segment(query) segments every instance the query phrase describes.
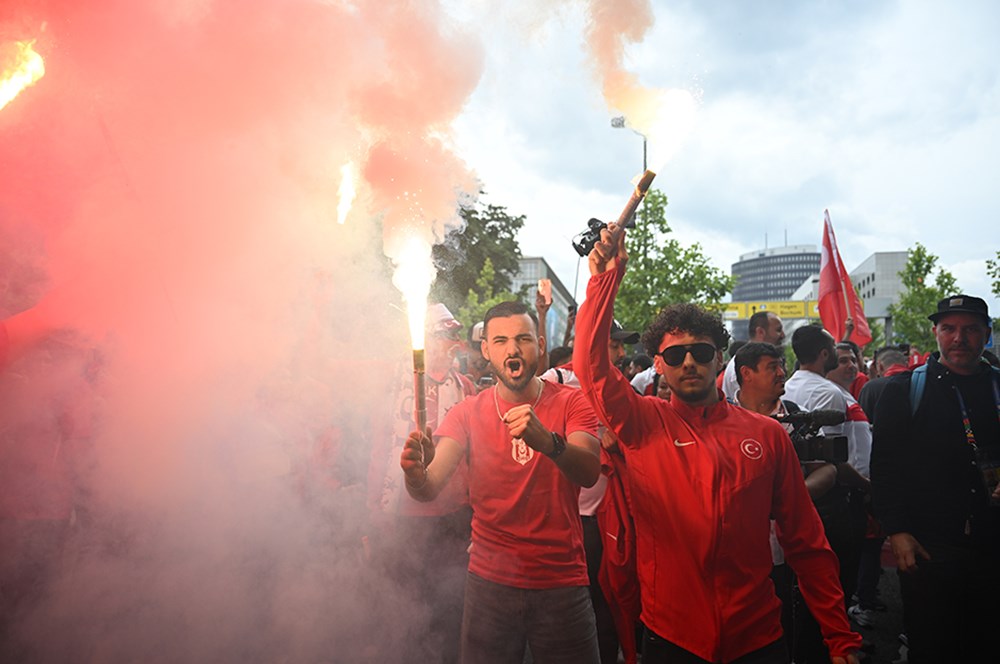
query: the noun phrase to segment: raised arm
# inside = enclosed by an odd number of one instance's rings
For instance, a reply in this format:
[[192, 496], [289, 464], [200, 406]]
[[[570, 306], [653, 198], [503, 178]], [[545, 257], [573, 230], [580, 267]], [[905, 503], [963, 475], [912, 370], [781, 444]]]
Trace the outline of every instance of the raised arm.
[[613, 306], [618, 287], [623, 277], [627, 255], [622, 234], [615, 245], [611, 245], [609, 228], [602, 231], [602, 240], [596, 244], [589, 257], [591, 276], [587, 288], [587, 296], [578, 313], [576, 340], [574, 346], [573, 366], [581, 385], [581, 390], [601, 420], [625, 443], [639, 440], [638, 424], [642, 419], [630, 416], [651, 406], [634, 391], [626, 378], [611, 364], [608, 345], [613, 317]]
[[[539, 335], [543, 337], [547, 336], [547, 314], [551, 306], [551, 300], [547, 301], [541, 290], [536, 290], [535, 306], [538, 319], [538, 327]], [[546, 337], [546, 342], [542, 347], [537, 369], [536, 375], [540, 376], [546, 372], [549, 368], [548, 349], [550, 345]]]

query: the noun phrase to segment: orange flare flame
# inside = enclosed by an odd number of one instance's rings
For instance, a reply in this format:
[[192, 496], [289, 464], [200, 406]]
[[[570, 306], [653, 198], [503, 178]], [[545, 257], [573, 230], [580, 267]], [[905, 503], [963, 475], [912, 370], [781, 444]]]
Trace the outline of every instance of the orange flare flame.
[[352, 163], [348, 162], [341, 167], [341, 181], [338, 192], [338, 203], [337, 207], [338, 219], [338, 224], [344, 224], [349, 213], [356, 195], [354, 173], [355, 169]]
[[23, 90], [36, 82], [44, 75], [45, 71], [43, 59], [37, 52], [33, 50], [34, 40], [28, 41], [11, 42], [0, 46], [0, 109], [4, 108], [10, 102]]

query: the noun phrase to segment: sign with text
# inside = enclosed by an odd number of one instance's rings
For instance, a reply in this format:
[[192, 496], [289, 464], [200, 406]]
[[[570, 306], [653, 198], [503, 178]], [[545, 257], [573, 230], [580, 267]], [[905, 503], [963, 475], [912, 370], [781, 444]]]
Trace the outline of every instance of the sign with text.
[[[730, 319], [748, 319], [755, 313], [762, 311], [772, 312], [783, 319], [794, 319], [819, 318], [818, 301], [812, 300], [806, 301], [801, 300], [797, 301], [765, 301], [738, 303], [728, 303], [725, 318]], [[740, 316], [730, 316], [729, 311], [739, 311]]]

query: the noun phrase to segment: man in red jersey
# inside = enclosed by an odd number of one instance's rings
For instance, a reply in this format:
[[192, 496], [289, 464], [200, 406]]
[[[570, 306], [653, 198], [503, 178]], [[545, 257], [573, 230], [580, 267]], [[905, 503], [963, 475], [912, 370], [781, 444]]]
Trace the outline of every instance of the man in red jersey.
[[408, 493], [417, 500], [433, 500], [461, 463], [467, 465], [470, 504], [473, 510], [472, 539], [462, 625], [461, 660], [471, 663], [521, 664], [528, 645], [537, 664], [599, 662], [594, 614], [590, 600], [578, 500], [580, 486], [592, 486], [600, 475], [599, 444], [596, 438], [597, 419], [580, 392], [572, 387], [544, 382], [535, 376], [544, 345], [533, 314], [520, 302], [504, 302], [491, 309], [484, 318], [482, 352], [500, 382], [451, 408], [431, 440], [428, 432], [412, 432], [400, 457]]
[[615, 247], [606, 228], [589, 259], [592, 273], [585, 302], [578, 316], [574, 363], [585, 395], [624, 447], [630, 472], [643, 622], [646, 628], [643, 664], [686, 662], [786, 663], [789, 655], [781, 641], [780, 604], [768, 578], [772, 567], [768, 518], [773, 518], [786, 559], [798, 576], [801, 593], [819, 622], [834, 663], [854, 663], [861, 638], [850, 631], [838, 577], [838, 562], [826, 541], [821, 523], [809, 498], [791, 441], [779, 423], [724, 401], [714, 383], [728, 336], [719, 318], [693, 305], [675, 305], [664, 310], [642, 338], [658, 370], [672, 390], [671, 401], [640, 398], [618, 374], [610, 371], [606, 339], [612, 319], [614, 298], [627, 260], [623, 236]]

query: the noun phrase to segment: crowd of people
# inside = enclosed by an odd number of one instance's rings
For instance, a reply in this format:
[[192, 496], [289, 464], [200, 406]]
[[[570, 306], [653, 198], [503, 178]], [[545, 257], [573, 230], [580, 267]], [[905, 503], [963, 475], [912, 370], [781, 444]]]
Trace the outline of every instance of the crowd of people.
[[[429, 307], [426, 330], [426, 430], [415, 430], [412, 377], [402, 375], [383, 440], [372, 441], [367, 479], [368, 518], [364, 554], [369, 563], [390, 571], [400, 594], [427, 607], [431, 617], [420, 633], [404, 635], [413, 645], [397, 661], [489, 663], [855, 663], [872, 660], [859, 629], [878, 622], [884, 554], [897, 562], [909, 662], [995, 661], [990, 628], [1000, 617], [1000, 373], [988, 346], [992, 322], [983, 299], [956, 293], [927, 314], [939, 347], [933, 354], [895, 346], [879, 349], [870, 364], [857, 346], [812, 323], [787, 332], [780, 316], [762, 311], [749, 319], [747, 342], [733, 342], [718, 315], [691, 303], [667, 306], [643, 333], [622, 328], [614, 318], [614, 301], [627, 265], [626, 237], [611, 225], [591, 253], [587, 297], [558, 347], [543, 337], [550, 300], [538, 293], [533, 308], [516, 301], [500, 303], [468, 331], [442, 303]], [[57, 448], [4, 445], [0, 497], [0, 620], [7, 620], [29, 599], [74, 515], [62, 476], [69, 472], [61, 447], [89, 434], [71, 399], [47, 439]], [[0, 363], [15, 367], [24, 348], [45, 334], [32, 311], [0, 323]], [[17, 483], [37, 466], [47, 468], [49, 490], [15, 505]], [[31, 396], [22, 382], [0, 385], [8, 399]], [[786, 364], [786, 340], [795, 358], [794, 372]]]
[[960, 293], [945, 299], [928, 316], [939, 350], [925, 355], [899, 347], [880, 348], [870, 365], [854, 343], [837, 340], [820, 325], [802, 325], [789, 334], [796, 370], [786, 368], [784, 321], [765, 311], [749, 320], [749, 342], [733, 345], [719, 316], [693, 304], [668, 305], [641, 336], [644, 354], [626, 355], [640, 337], [614, 321], [614, 300], [627, 263], [624, 234], [615, 239], [606, 229], [589, 258], [591, 279], [569, 343], [550, 349], [539, 331], [549, 303], [539, 297], [533, 309], [512, 301], [491, 309], [468, 336], [482, 363], [469, 367], [478, 392], [448, 409], [436, 427], [408, 433], [399, 459], [408, 496], [431, 505], [456, 481], [467, 481], [472, 520], [464, 602], [445, 661], [482, 662], [862, 662], [872, 658], [859, 631], [878, 620], [883, 552], [896, 558], [909, 662], [993, 661], [989, 623], [1000, 616], [1000, 488], [1000, 372], [987, 348], [992, 323], [984, 300]]

